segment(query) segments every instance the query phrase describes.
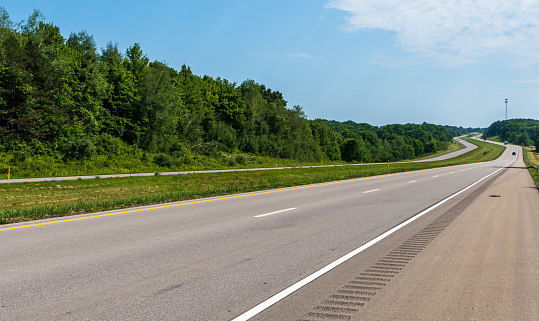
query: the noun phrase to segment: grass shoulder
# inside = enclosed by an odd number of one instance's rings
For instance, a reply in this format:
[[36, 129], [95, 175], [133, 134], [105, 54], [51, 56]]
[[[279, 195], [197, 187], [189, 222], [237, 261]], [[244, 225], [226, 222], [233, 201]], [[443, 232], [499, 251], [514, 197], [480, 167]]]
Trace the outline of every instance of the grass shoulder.
[[[387, 174], [388, 170], [387, 164], [362, 165], [333, 167], [294, 168], [282, 170], [180, 175], [172, 176], [131, 177], [55, 182], [24, 183], [0, 185], [0, 223], [8, 223], [125, 208], [137, 206], [194, 199], [215, 196], [318, 183]], [[419, 170], [493, 160], [500, 156], [505, 147], [475, 140], [470, 141], [480, 147], [462, 156], [446, 160], [431, 162], [389, 164], [391, 173]]]
[[[96, 155], [93, 159], [71, 160], [63, 159], [58, 155], [54, 154], [48, 155], [25, 155], [0, 153], [0, 174], [6, 178], [9, 170], [11, 179], [21, 178], [57, 177], [74, 176], [86, 176], [120, 174], [170, 172], [227, 169], [236, 169], [309, 166], [324, 165], [337, 165], [348, 164], [344, 161], [304, 161], [241, 153], [231, 153], [217, 152], [207, 155], [202, 155], [190, 153], [185, 153], [176, 157], [166, 157], [162, 154], [150, 154], [132, 146], [118, 149], [116, 153], [107, 153]], [[422, 159], [438, 156], [463, 147], [454, 141], [447, 149], [436, 153], [423, 156]]]
[[[6, 178], [9, 168], [11, 179], [21, 178], [53, 177], [120, 174], [145, 173], [152, 173], [168, 171], [193, 171], [215, 169], [233, 169], [256, 168], [304, 166], [320, 165], [321, 162], [311, 162], [254, 155], [241, 154], [198, 155], [192, 154], [175, 159], [172, 163], [162, 164], [156, 160], [156, 155], [145, 154], [138, 150], [126, 150], [114, 155], [110, 154], [100, 155], [91, 160], [65, 160], [53, 155], [47, 155], [31, 156], [20, 159], [10, 154], [0, 153], [0, 174]], [[345, 161], [325, 161], [321, 164], [345, 164]]]
[[538, 186], [539, 188], [539, 172], [538, 168], [539, 164], [539, 154], [535, 148], [525, 147], [523, 147], [523, 155], [525, 164], [534, 180], [537, 187]]

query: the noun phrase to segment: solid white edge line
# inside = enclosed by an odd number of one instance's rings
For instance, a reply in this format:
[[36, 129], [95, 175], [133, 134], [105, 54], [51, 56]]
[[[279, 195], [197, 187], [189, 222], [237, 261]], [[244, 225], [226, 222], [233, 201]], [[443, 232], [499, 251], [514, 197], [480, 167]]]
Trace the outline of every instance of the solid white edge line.
[[371, 190], [363, 192], [364, 194], [373, 192], [381, 190], [379, 189], [374, 189], [372, 190]]
[[380, 235], [356, 249], [303, 279], [283, 290], [235, 318], [230, 321], [246, 321], [283, 299], [294, 292], [328, 272], [368, 248], [412, 222], [436, 208], [449, 200], [462, 193], [489, 177], [500, 171], [515, 162], [515, 160], [488, 175], [482, 178], [461, 190], [455, 193], [426, 209]]
[[293, 207], [295, 208], [291, 208], [282, 210], [269, 213], [258, 215], [253, 217], [258, 218], [262, 217], [276, 214], [289, 211], [297, 209], [297, 207]]

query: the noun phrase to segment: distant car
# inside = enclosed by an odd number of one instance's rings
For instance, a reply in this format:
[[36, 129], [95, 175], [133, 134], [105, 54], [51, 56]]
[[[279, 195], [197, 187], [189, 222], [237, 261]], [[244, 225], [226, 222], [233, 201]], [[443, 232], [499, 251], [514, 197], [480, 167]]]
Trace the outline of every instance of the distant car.
[[512, 152], [512, 155], [516, 155], [516, 152]]

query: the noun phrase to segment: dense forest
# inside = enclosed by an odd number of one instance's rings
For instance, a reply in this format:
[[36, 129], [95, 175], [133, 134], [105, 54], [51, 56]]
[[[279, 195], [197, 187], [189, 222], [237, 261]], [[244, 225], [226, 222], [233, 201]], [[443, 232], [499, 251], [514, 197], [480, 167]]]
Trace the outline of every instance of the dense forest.
[[454, 126], [449, 126], [446, 125], [442, 127], [444, 127], [453, 137], [461, 136], [473, 133], [482, 133], [487, 129], [483, 128], [470, 128], [472, 127], [465, 128], [461, 126], [460, 127]]
[[453, 136], [442, 126], [427, 124], [390, 125], [379, 127], [347, 121], [309, 120], [300, 106], [289, 107], [282, 94], [252, 80], [247, 80], [240, 84], [208, 76], [196, 76], [186, 64], [178, 71], [159, 61], [151, 61], [136, 42], [123, 53], [112, 41], [99, 51], [92, 36], [84, 31], [73, 33], [66, 39], [54, 24], [45, 22], [41, 13], [36, 10], [25, 22], [11, 23], [8, 13], [0, 7], [0, 155], [20, 162], [42, 155], [63, 161], [83, 160], [90, 161], [101, 155], [108, 155], [109, 159], [125, 154], [134, 159], [150, 160], [162, 167], [180, 166], [195, 155], [217, 159], [237, 155], [257, 155], [305, 161], [319, 161], [323, 160], [357, 162], [393, 161], [413, 158], [446, 149]]
[[414, 124], [407, 124], [403, 125], [397, 124], [388, 125], [381, 127], [376, 127], [365, 123], [359, 124], [352, 121], [342, 122], [324, 120], [327, 125], [342, 137], [341, 150], [341, 156], [343, 160], [348, 161], [371, 162], [392, 161], [416, 158], [425, 154], [433, 153], [439, 150], [445, 150], [453, 138], [442, 126], [424, 123], [420, 125]]
[[539, 136], [539, 120], [529, 119], [512, 119], [505, 121], [498, 121], [490, 125], [484, 133], [482, 137], [487, 138], [497, 136], [503, 141], [506, 141], [512, 144], [527, 146], [533, 145], [538, 146], [539, 144], [537, 140]]

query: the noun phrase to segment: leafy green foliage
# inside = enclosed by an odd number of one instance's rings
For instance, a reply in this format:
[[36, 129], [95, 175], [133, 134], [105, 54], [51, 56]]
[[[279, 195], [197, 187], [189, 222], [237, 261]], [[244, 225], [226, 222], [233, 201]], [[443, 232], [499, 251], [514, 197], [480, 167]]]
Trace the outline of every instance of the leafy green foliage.
[[452, 136], [447, 132], [443, 126], [424, 123], [420, 125], [416, 124], [404, 124], [406, 125], [395, 124], [379, 127], [372, 126], [368, 124], [359, 124], [352, 121], [342, 122], [324, 120], [325, 124], [335, 131], [340, 135], [342, 159], [348, 161], [380, 162], [404, 160], [419, 157], [439, 151], [447, 149], [452, 140]]
[[91, 139], [87, 137], [72, 137], [63, 145], [62, 150], [65, 158], [71, 160], [84, 160], [82, 159], [92, 160], [96, 153], [96, 148], [93, 143]]
[[163, 153], [158, 153], [158, 154], [154, 156], [154, 160], [153, 161], [158, 165], [162, 167], [171, 167], [173, 164], [173, 159], [169, 154]]
[[[94, 212], [140, 205], [176, 201], [274, 188], [308, 184], [378, 175], [387, 173], [387, 164], [371, 164], [363, 166], [348, 166], [300, 168], [281, 170], [217, 173], [201, 173], [194, 175], [165, 176], [109, 178], [89, 180], [27, 183], [3, 185], [0, 189], [5, 197], [0, 198], [0, 224], [50, 217]], [[505, 150], [503, 146], [472, 140], [479, 148], [459, 157], [447, 160], [432, 162], [406, 163], [390, 164], [392, 173], [477, 162], [489, 161], [498, 157]], [[0, 173], [8, 168], [3, 167], [0, 159]], [[238, 156], [237, 162], [241, 161]]]
[[343, 145], [342, 156], [343, 160], [350, 162], [361, 162], [365, 159], [367, 159], [366, 155], [367, 151], [366, 150], [365, 145], [362, 139], [348, 138]]
[[484, 133], [482, 137], [487, 138], [497, 136], [503, 141], [506, 141], [510, 143], [524, 146], [528, 146], [535, 142], [539, 133], [539, 120], [529, 119], [512, 119], [505, 121], [498, 121], [490, 125]]
[[483, 128], [474, 128], [468, 127], [470, 128], [463, 128], [462, 126], [456, 127], [458, 126], [450, 126], [444, 125], [446, 126], [443, 126], [449, 133], [455, 137], [460, 136], [461, 136], [473, 133], [482, 133], [487, 129]]
[[448, 146], [451, 136], [443, 127], [429, 124], [390, 125], [379, 127], [362, 124], [308, 119], [301, 106], [288, 106], [282, 94], [252, 80], [237, 84], [225, 79], [194, 75], [189, 67], [184, 65], [179, 72], [161, 62], [150, 60], [137, 42], [122, 53], [112, 41], [99, 51], [92, 36], [83, 31], [73, 33], [65, 40], [58, 27], [46, 22], [37, 9], [24, 23], [14, 25], [6, 11], [0, 7], [0, 151], [11, 155], [21, 173], [26, 173], [30, 163], [40, 163], [46, 158], [49, 165], [46, 171], [52, 173], [60, 161], [80, 161], [81, 166], [118, 171], [155, 170], [154, 166], [165, 167], [190, 165], [229, 166], [241, 164], [234, 155], [250, 154], [259, 157], [270, 157], [308, 162], [333, 161], [365, 162], [409, 159], [442, 150]]

